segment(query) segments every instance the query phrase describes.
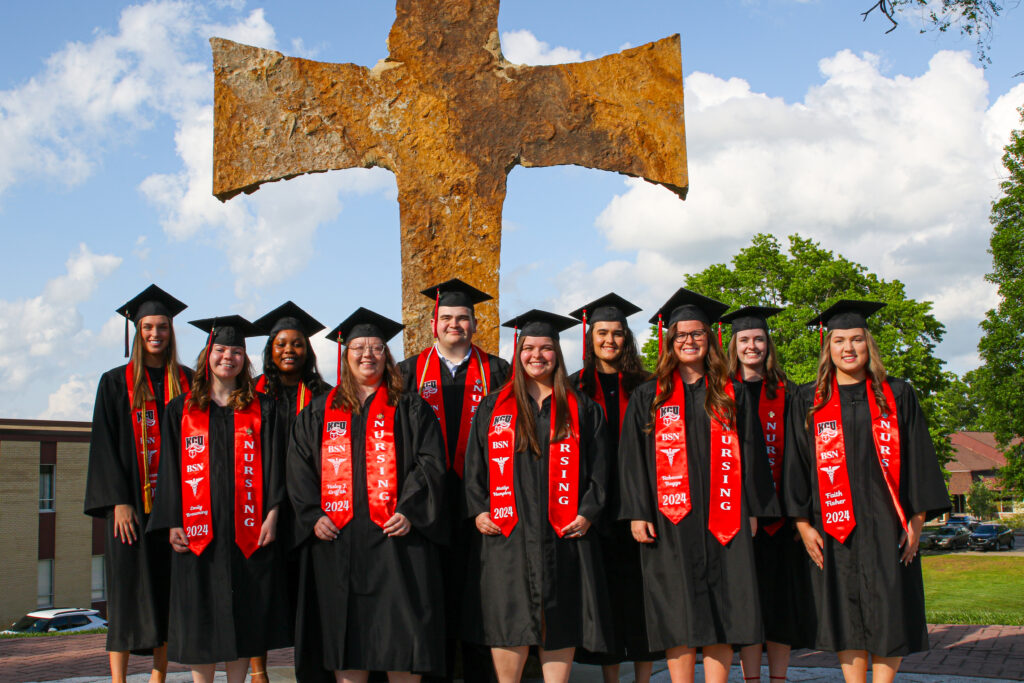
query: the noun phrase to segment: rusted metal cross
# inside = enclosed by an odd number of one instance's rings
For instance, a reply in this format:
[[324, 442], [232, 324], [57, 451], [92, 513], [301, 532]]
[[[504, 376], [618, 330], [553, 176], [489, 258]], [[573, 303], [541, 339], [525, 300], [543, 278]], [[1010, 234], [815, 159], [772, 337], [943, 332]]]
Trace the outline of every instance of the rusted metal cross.
[[[678, 35], [588, 62], [547, 66], [512, 65], [501, 54], [497, 25], [499, 0], [397, 0], [397, 16], [388, 40], [389, 56], [372, 69], [352, 64], [319, 63], [217, 38], [212, 39], [215, 79], [214, 195], [224, 201], [242, 192], [253, 193], [263, 183], [334, 169], [381, 166], [396, 174], [400, 207], [405, 351], [412, 354], [429, 344], [431, 304], [418, 290], [456, 276], [498, 297], [502, 206], [509, 171], [517, 164], [529, 167], [573, 164], [645, 178], [685, 197], [688, 184], [683, 114], [683, 89]], [[493, 352], [498, 348], [497, 300], [478, 307], [479, 343]], [[354, 307], [359, 303], [354, 291], [346, 297]]]

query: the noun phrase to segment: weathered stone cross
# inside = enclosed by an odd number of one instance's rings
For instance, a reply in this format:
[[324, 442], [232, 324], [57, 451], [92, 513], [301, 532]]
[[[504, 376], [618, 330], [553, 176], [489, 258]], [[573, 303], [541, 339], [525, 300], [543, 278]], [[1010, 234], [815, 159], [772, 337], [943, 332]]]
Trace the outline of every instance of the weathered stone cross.
[[[433, 306], [418, 290], [456, 276], [497, 297], [502, 213], [508, 172], [515, 166], [573, 164], [646, 178], [685, 197], [688, 184], [683, 115], [683, 89], [678, 35], [589, 62], [536, 67], [510, 64], [501, 54], [497, 26], [499, 0], [397, 0], [397, 16], [388, 40], [389, 57], [372, 69], [350, 64], [319, 63], [216, 38], [212, 39], [215, 79], [214, 195], [224, 201], [240, 193], [253, 193], [263, 183], [334, 169], [380, 166], [396, 173], [400, 207], [405, 351], [413, 354], [430, 343], [429, 318]], [[478, 307], [480, 344], [493, 352], [498, 348], [497, 300]], [[357, 290], [346, 291], [339, 276], [339, 295], [353, 307], [360, 303]], [[339, 253], [339, 273], [344, 273], [345, 260], [360, 258]]]

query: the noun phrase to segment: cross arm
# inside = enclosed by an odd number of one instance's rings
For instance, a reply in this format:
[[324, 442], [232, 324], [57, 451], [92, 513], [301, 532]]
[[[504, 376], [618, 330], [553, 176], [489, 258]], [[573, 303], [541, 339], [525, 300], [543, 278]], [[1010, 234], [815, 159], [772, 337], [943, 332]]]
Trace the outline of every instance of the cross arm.
[[508, 66], [506, 72], [522, 91], [516, 99], [517, 112], [512, 118], [519, 121], [519, 164], [526, 166], [543, 166], [571, 164], [622, 173], [663, 185], [684, 199], [688, 188], [680, 40], [677, 35], [588, 62], [547, 66]]
[[254, 193], [261, 184], [315, 172], [354, 167], [388, 166], [389, 160], [378, 158], [377, 135], [372, 126], [372, 110], [381, 98], [370, 69], [351, 64], [331, 64], [284, 56], [279, 52], [249, 46], [218, 38], [212, 38], [215, 84], [213, 193], [223, 202], [242, 192]]

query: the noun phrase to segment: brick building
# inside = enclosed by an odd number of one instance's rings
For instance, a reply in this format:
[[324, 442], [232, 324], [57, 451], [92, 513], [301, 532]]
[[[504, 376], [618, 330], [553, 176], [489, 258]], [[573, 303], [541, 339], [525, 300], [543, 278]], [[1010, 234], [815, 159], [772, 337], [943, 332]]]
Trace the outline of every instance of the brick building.
[[[998, 474], [999, 469], [1006, 465], [1006, 459], [999, 447], [992, 432], [977, 432], [965, 431], [953, 433], [950, 437], [954, 452], [954, 458], [946, 464], [946, 469], [950, 474], [949, 491], [954, 513], [966, 512], [966, 496], [973, 482], [982, 481], [997, 491], [1001, 490]], [[1011, 514], [1014, 510], [1014, 502], [1008, 499], [999, 501], [999, 514]]]
[[5, 626], [31, 610], [44, 607], [93, 607], [105, 612], [104, 533], [102, 522], [83, 515], [83, 506], [91, 425], [87, 422], [20, 420], [0, 420], [0, 621]]

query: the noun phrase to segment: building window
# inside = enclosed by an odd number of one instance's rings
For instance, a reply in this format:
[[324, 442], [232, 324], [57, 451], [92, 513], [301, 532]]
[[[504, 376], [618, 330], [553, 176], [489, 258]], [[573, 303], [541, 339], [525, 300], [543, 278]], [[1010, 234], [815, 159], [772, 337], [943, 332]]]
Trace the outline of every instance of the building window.
[[55, 465], [40, 465], [39, 494], [39, 511], [55, 511]]
[[38, 577], [37, 600], [37, 607], [42, 608], [52, 607], [54, 594], [54, 576], [53, 559], [38, 560]]
[[104, 556], [92, 556], [92, 602], [100, 602], [106, 600], [105, 593], [105, 571]]

